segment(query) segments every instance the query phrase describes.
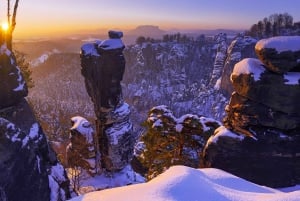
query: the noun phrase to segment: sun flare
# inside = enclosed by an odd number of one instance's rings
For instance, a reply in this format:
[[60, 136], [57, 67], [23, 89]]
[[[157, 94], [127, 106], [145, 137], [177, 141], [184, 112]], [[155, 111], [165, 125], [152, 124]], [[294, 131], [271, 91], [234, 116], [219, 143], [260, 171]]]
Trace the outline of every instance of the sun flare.
[[9, 27], [8, 23], [2, 23], [2, 30], [6, 31], [10, 28]]

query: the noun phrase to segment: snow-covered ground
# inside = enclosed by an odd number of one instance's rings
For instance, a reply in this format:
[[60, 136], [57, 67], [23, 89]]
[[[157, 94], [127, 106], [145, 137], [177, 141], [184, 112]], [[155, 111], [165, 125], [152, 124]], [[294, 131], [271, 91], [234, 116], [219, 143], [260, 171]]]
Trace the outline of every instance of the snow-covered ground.
[[[145, 181], [144, 177], [143, 177], [136, 173], [132, 170], [131, 166], [128, 165], [122, 170], [120, 172], [112, 173], [107, 172], [107, 173], [103, 172], [99, 175], [96, 175], [93, 177], [88, 174], [84, 171], [81, 172], [79, 176], [79, 184], [80, 186], [78, 190], [77, 188], [77, 193], [82, 195], [83, 194], [94, 191], [100, 191], [98, 190], [108, 189], [140, 183], [144, 183]], [[68, 176], [71, 182], [72, 187], [74, 183], [74, 177], [71, 175], [74, 175], [74, 171], [73, 169], [69, 168], [67, 170]]]
[[[281, 191], [265, 187], [254, 184], [218, 169], [209, 168], [205, 169], [195, 169], [183, 166], [174, 166], [154, 179], [146, 183], [139, 184], [116, 188], [89, 193], [72, 199], [71, 201], [152, 201], [222, 201], [293, 201], [300, 201], [300, 190], [292, 191], [294, 189], [284, 189]], [[288, 193], [282, 191], [290, 191]]]

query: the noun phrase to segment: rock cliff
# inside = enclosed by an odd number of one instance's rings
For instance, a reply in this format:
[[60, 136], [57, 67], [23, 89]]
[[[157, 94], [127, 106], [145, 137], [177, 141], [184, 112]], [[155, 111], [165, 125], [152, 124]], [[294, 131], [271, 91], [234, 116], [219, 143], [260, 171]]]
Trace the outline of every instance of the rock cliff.
[[224, 65], [222, 69], [222, 73], [220, 85], [220, 90], [226, 97], [230, 97], [231, 93], [233, 92], [233, 88], [230, 80], [230, 76], [233, 70], [235, 64], [245, 58], [257, 58], [256, 53], [255, 55], [254, 47], [257, 41], [257, 40], [248, 36], [239, 35], [238, 37], [233, 40], [228, 48], [226, 59], [224, 63]]
[[26, 201], [32, 201], [49, 200], [53, 201], [60, 200], [65, 200], [70, 197], [69, 190], [69, 182], [63, 167], [58, 161], [55, 154], [49, 146], [47, 140], [28, 103], [24, 98], [27, 94], [27, 88], [19, 68], [16, 64], [15, 58], [12, 52], [6, 48], [6, 44], [1, 44], [0, 55], [0, 200], [17, 201], [23, 200]]
[[226, 108], [227, 115], [224, 120], [224, 127], [216, 131], [214, 136], [209, 141], [206, 146], [204, 155], [205, 167], [213, 167], [220, 168], [256, 183], [268, 186], [275, 187], [291, 186], [300, 183], [300, 109], [298, 101], [300, 97], [300, 76], [299, 69], [300, 36], [296, 37], [276, 37], [259, 41], [255, 47], [256, 52], [260, 59], [245, 59], [235, 65], [231, 78], [232, 83], [235, 91], [232, 95], [229, 103]]

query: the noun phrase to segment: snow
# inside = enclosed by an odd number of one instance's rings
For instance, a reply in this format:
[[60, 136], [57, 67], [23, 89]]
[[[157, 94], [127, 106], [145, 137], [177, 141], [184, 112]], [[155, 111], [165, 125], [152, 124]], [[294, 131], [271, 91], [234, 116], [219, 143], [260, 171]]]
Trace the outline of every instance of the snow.
[[118, 145], [118, 139], [120, 139], [120, 136], [124, 135], [132, 130], [132, 125], [131, 123], [127, 123], [125, 124], [113, 124], [113, 126], [108, 128], [106, 131], [106, 133], [109, 137], [109, 142], [113, 145]]
[[72, 199], [72, 201], [152, 201], [198, 201], [251, 201], [255, 200], [264, 201], [281, 201], [285, 200], [294, 201], [299, 201], [300, 191], [297, 191], [286, 193], [273, 189], [257, 185], [242, 179], [218, 169], [211, 168], [203, 169], [195, 169], [183, 166], [173, 166], [165, 172], [147, 183], [139, 184], [89, 193]]
[[58, 163], [56, 165], [51, 167], [51, 174], [48, 175], [50, 191], [50, 201], [53, 201], [62, 200], [58, 198], [60, 197], [64, 200], [65, 199], [65, 195], [63, 190], [61, 189], [60, 188], [58, 184], [60, 182], [62, 182], [66, 180], [64, 174], [64, 169], [62, 165]]
[[258, 81], [260, 78], [260, 76], [265, 70], [264, 66], [260, 60], [252, 58], [246, 58], [236, 64], [235, 65], [233, 71], [231, 75], [231, 82], [232, 80], [232, 76], [234, 75], [238, 76], [242, 74], [251, 74], [254, 78], [255, 81]]
[[52, 51], [48, 51], [44, 53], [39, 57], [36, 59], [35, 59], [32, 61], [30, 63], [32, 67], [36, 67], [40, 65], [41, 64], [45, 63], [49, 57], [50, 56], [53, 54], [56, 54], [61, 52], [57, 49], [53, 49]]
[[33, 140], [38, 138], [39, 134], [39, 127], [38, 123], [34, 123], [30, 129], [29, 135], [30, 139], [34, 139]]
[[59, 189], [59, 185], [58, 184], [51, 175], [48, 175], [49, 182], [50, 194], [50, 201], [55, 201], [59, 200], [58, 198], [59, 192], [58, 194]]
[[128, 104], [127, 103], [123, 103], [120, 107], [116, 108], [113, 112], [115, 115], [122, 116], [128, 116], [130, 113], [130, 109]]
[[11, 55], [11, 51], [8, 49], [7, 48], [6, 44], [3, 44], [0, 49], [0, 54], [6, 54], [9, 58]]
[[57, 163], [56, 165], [51, 167], [51, 176], [57, 181], [64, 181], [65, 179], [64, 171], [64, 167], [61, 164]]
[[285, 74], [284, 75], [284, 79], [285, 81], [286, 79], [285, 84], [292, 85], [299, 85], [300, 75], [300, 73], [296, 72], [289, 72]]
[[71, 129], [72, 130], [76, 130], [83, 135], [84, 135], [88, 143], [92, 143], [93, 141], [93, 133], [94, 131], [91, 124], [84, 118], [80, 116], [75, 116], [71, 118], [72, 123], [73, 121], [73, 125]]
[[40, 162], [40, 158], [37, 154], [36, 158], [37, 162], [37, 168], [40, 174], [41, 174], [41, 169]]
[[221, 78], [219, 78], [216, 82], [214, 86], [215, 91], [216, 90], [219, 90], [221, 85]]
[[154, 122], [152, 126], [152, 128], [159, 127], [163, 127], [163, 122], [159, 119], [158, 119], [155, 121]]
[[[102, 190], [105, 189], [117, 187], [124, 186], [132, 184], [143, 183], [145, 182], [145, 179], [141, 176], [133, 171], [131, 167], [132, 166], [126, 166], [125, 168], [118, 172], [112, 173], [114, 172], [104, 172], [100, 175], [96, 175], [92, 177], [90, 175], [83, 171], [80, 175], [80, 186], [79, 193], [82, 194], [87, 192], [88, 191]], [[72, 178], [71, 174], [72, 170], [70, 167], [67, 171], [70, 181], [72, 181]]]
[[202, 124], [204, 132], [208, 131], [209, 130], [211, 129], [205, 125], [207, 125], [207, 123], [211, 122], [218, 123], [220, 127], [222, 125], [221, 122], [218, 121], [212, 118], [206, 117], [202, 117], [204, 116], [200, 117], [200, 121]]
[[255, 49], [259, 51], [264, 48], [274, 48], [279, 53], [286, 51], [300, 51], [300, 36], [277, 36], [279, 37], [274, 37], [267, 39], [263, 39], [257, 42]]
[[86, 56], [88, 55], [93, 56], [100, 56], [98, 53], [94, 43], [87, 43], [83, 45], [82, 44], [81, 50], [82, 54]]
[[218, 127], [215, 131], [214, 135], [209, 138], [207, 142], [207, 145], [206, 146], [212, 143], [216, 143], [218, 141], [219, 137], [223, 137], [225, 136], [233, 138], [240, 140], [243, 140], [244, 138], [244, 136], [237, 134], [231, 131], [225, 127], [223, 126], [219, 126], [221, 127]]
[[176, 124], [175, 128], [176, 130], [176, 132], [181, 132], [183, 128], [183, 125], [181, 124]]
[[121, 39], [107, 39], [109, 40], [105, 40], [100, 43], [98, 47], [102, 49], [107, 50], [120, 49], [125, 47]]
[[19, 83], [18, 88], [17, 86], [14, 90], [13, 88], [13, 91], [20, 91], [24, 90], [25, 82], [22, 77], [21, 72], [19, 67], [16, 67], [18, 75], [18, 79], [17, 80]]

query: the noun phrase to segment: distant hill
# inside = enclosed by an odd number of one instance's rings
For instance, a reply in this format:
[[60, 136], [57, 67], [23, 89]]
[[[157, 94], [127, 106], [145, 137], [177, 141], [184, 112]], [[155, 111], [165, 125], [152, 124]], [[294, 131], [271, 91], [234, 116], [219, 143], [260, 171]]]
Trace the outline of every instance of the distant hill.
[[166, 31], [160, 29], [159, 26], [149, 25], [141, 25], [132, 30], [127, 31], [125, 34], [132, 35], [140, 36], [153, 37], [158, 36], [158, 37], [163, 35], [167, 33]]

